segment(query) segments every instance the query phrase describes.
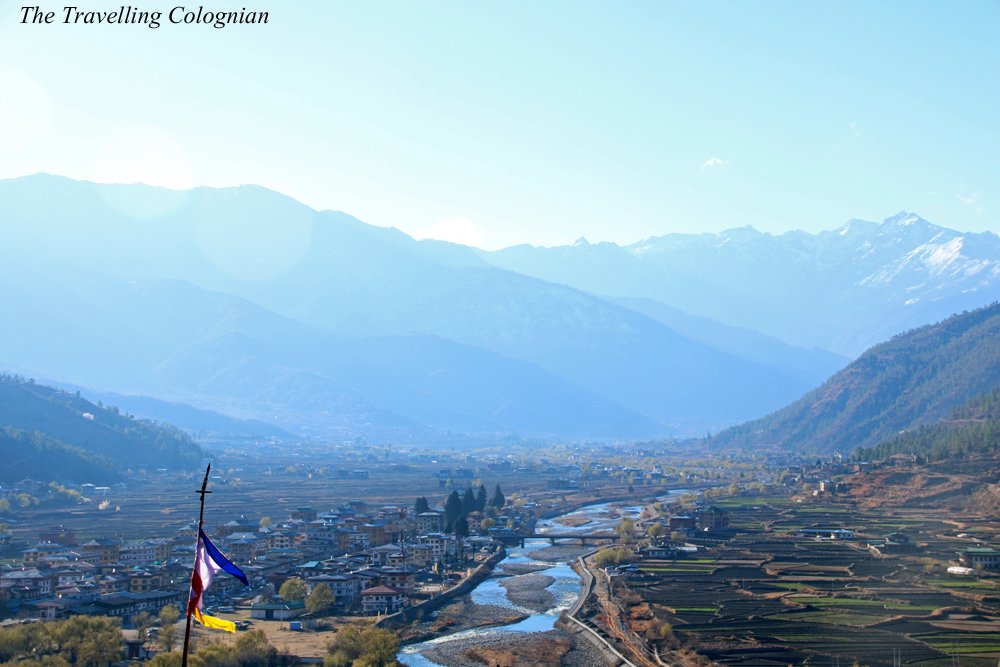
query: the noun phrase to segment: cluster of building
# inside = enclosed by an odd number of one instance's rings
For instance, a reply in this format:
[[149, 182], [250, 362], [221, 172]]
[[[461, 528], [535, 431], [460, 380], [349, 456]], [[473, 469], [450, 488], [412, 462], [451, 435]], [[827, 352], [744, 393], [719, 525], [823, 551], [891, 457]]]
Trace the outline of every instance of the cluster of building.
[[[353, 501], [323, 514], [310, 507], [294, 508], [287, 519], [268, 526], [242, 517], [207, 530], [218, 547], [249, 576], [252, 588], [247, 592], [235, 578], [219, 578], [212, 588], [209, 605], [231, 605], [235, 595], [249, 605], [254, 618], [285, 619], [305, 614], [303, 601], [281, 601], [275, 593], [286, 579], [297, 576], [305, 581], [309, 590], [322, 583], [329, 587], [334, 596], [334, 612], [371, 615], [390, 613], [440, 592], [462, 577], [466, 569], [492, 554], [497, 545], [482, 525], [482, 513], [468, 515], [469, 537], [460, 537], [444, 532], [443, 512], [432, 510], [416, 515], [412, 509], [393, 506], [372, 508], [362, 501]], [[20, 564], [0, 568], [0, 589], [9, 611], [17, 616], [56, 619], [75, 614], [115, 615], [127, 620], [143, 610], [154, 614], [167, 604], [179, 605], [186, 599], [197, 536], [197, 524], [181, 525], [173, 538], [125, 540], [105, 538], [80, 541], [74, 531], [57, 527], [39, 534], [38, 543], [23, 551]], [[533, 519], [531, 512], [507, 507], [493, 519], [513, 527]]]

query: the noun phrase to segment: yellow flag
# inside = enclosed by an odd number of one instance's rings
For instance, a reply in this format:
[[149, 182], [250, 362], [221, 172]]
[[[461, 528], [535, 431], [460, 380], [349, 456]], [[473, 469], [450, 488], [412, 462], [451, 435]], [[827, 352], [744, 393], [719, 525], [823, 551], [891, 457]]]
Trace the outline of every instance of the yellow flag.
[[224, 630], [232, 633], [236, 633], [236, 626], [233, 622], [203, 614], [199, 609], [195, 608], [192, 613], [196, 620], [206, 627]]

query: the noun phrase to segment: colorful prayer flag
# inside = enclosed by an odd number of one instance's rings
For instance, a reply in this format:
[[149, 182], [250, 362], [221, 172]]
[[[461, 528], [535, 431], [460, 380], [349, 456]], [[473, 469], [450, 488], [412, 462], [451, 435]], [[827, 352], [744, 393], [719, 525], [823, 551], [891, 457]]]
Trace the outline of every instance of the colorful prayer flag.
[[208, 538], [203, 531], [199, 529], [199, 538], [197, 546], [196, 558], [191, 580], [191, 588], [188, 606], [188, 616], [192, 616], [206, 627], [221, 629], [230, 632], [236, 632], [236, 625], [232, 622], [206, 615], [201, 611], [203, 607], [203, 595], [210, 585], [215, 574], [220, 571], [224, 571], [242, 581], [245, 586], [249, 585], [246, 575], [234, 564], [226, 558]]

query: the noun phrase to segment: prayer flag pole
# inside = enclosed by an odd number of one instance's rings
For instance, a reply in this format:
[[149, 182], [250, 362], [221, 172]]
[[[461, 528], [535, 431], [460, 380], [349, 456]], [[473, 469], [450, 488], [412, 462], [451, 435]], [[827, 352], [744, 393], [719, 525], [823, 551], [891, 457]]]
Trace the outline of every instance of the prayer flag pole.
[[[202, 489], [194, 491], [200, 495], [199, 530], [199, 537], [202, 530], [206, 494], [213, 492], [206, 490], [211, 466], [210, 462], [207, 467], [201, 488]], [[192, 615], [189, 608], [186, 614], [186, 625], [183, 648], [181, 667], [187, 667], [187, 663], [191, 628], [192, 622]], [[192, 579], [195, 573], [192, 572]]]

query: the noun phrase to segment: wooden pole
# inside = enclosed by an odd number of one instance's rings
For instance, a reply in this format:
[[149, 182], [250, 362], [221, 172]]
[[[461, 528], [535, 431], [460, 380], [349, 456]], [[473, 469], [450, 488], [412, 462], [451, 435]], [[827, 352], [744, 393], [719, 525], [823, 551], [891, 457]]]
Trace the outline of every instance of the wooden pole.
[[[198, 542], [200, 542], [200, 536], [202, 529], [206, 494], [211, 493], [211, 491], [206, 490], [211, 468], [211, 464], [209, 463], [206, 470], [201, 489], [195, 491], [200, 497], [200, 507], [198, 527]], [[192, 619], [189, 608], [186, 614], [186, 627], [184, 639], [182, 658], [182, 667], [187, 667], [187, 663]], [[196, 548], [196, 556], [195, 565], [197, 562], [197, 545]], [[194, 568], [192, 571], [192, 581], [194, 576]], [[190, 599], [190, 590], [189, 592], [189, 601]]]

